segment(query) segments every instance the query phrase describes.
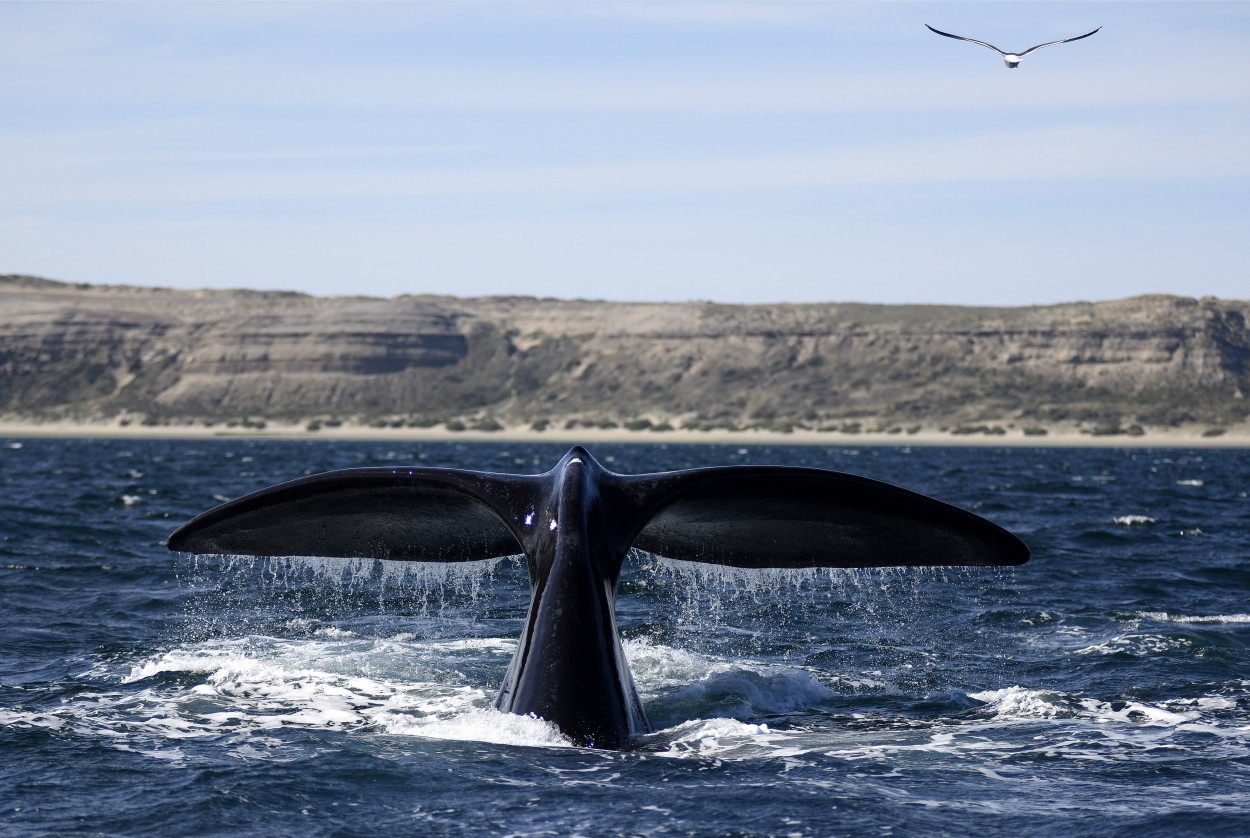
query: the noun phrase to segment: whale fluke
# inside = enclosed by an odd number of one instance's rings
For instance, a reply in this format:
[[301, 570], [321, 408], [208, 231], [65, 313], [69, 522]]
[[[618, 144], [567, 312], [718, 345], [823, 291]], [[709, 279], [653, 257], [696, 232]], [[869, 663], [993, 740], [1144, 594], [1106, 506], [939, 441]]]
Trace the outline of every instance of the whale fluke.
[[1029, 559], [1029, 549], [1012, 534], [979, 516], [911, 491], [863, 477], [819, 469], [773, 466], [729, 466], [627, 476], [607, 471], [582, 447], [573, 447], [550, 472], [540, 475], [516, 475], [441, 468], [362, 468], [315, 475], [261, 490], [209, 510], [180, 527], [168, 540], [170, 550], [194, 553], [269, 556], [311, 556], [445, 562], [478, 560], [525, 553], [532, 589], [526, 624], [496, 704], [501, 710], [548, 719], [578, 744], [619, 748], [648, 725], [620, 644], [613, 610], [621, 566], [631, 546], [672, 559], [756, 568], [1021, 565]]
[[176, 530], [167, 542], [170, 550], [195, 553], [264, 556], [308, 556], [387, 559], [411, 561], [474, 561], [522, 553], [512, 529], [504, 522], [516, 516], [507, 501], [510, 494], [530, 495], [542, 485], [542, 476], [493, 475], [450, 469], [424, 468], [360, 468], [317, 474], [254, 492], [203, 513]]

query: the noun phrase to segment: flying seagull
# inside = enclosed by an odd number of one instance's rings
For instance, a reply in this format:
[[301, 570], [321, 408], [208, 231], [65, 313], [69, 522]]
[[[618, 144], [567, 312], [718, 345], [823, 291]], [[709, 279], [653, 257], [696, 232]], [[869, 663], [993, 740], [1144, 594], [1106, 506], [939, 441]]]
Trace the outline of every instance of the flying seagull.
[[1025, 56], [1039, 49], [1050, 46], [1074, 41], [1089, 37], [1099, 31], [1101, 27], [1082, 35], [1070, 38], [1048, 42], [1034, 46], [1019, 53], [1008, 53], [986, 42], [941, 31], [925, 23], [928, 29], [936, 34], [950, 38], [971, 42], [991, 49], [999, 53], [1003, 58], [1004, 62], [1008, 68], [1015, 68]]

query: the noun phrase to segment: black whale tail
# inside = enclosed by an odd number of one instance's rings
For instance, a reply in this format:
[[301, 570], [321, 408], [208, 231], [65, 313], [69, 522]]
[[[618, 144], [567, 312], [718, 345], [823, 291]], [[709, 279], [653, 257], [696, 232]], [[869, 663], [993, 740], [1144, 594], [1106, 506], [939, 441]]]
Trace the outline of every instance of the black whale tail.
[[623, 560], [632, 546], [673, 559], [756, 568], [919, 566], [928, 565], [1012, 565], [1027, 562], [1030, 552], [1015, 536], [976, 515], [895, 486], [847, 474], [811, 469], [763, 466], [716, 467], [645, 475], [621, 475], [606, 471], [583, 449], [575, 446], [550, 473], [528, 476], [432, 468], [356, 469], [311, 476], [250, 494], [204, 513], [179, 528], [167, 541], [171, 550], [198, 553], [393, 559], [409, 561], [470, 561], [525, 553], [531, 582], [529, 612], [496, 705], [500, 710], [547, 719], [578, 744], [617, 748], [648, 727], [621, 644], [615, 618], [615, 594]]
[[358, 468], [318, 474], [259, 490], [209, 510], [178, 528], [166, 542], [170, 550], [193, 553], [262, 556], [306, 556], [448, 562], [488, 559], [522, 553], [513, 524], [517, 512], [510, 500], [533, 492], [541, 478], [430, 468]]
[[[600, 535], [626, 551], [630, 545], [668, 558], [751, 568], [1020, 565], [1029, 560], [1029, 548], [1010, 532], [977, 515], [900, 487], [855, 475], [815, 469], [774, 466], [728, 466], [645, 475], [620, 475], [601, 470], [597, 487], [608, 521]], [[542, 532], [544, 502], [570, 461], [595, 463], [584, 449], [576, 447], [548, 474], [529, 476], [434, 468], [362, 468], [319, 474], [264, 489], [211, 509], [181, 526], [167, 541], [170, 550], [204, 554], [335, 557], [447, 562], [480, 560], [532, 552]]]
[[844, 473], [791, 467], [740, 466], [691, 470], [664, 475], [627, 478], [653, 505], [633, 544], [641, 549], [673, 559], [756, 568], [1019, 565], [1029, 560], [1029, 549], [1014, 535], [987, 520], [962, 509], [886, 483]]

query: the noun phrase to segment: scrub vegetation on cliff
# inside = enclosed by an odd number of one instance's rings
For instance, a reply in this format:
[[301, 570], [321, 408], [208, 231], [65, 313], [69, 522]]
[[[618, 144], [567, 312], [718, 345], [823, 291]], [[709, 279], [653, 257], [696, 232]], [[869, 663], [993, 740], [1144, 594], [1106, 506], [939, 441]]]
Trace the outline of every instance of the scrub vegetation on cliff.
[[72, 284], [9, 275], [0, 281], [0, 414], [31, 420], [127, 420], [152, 424], [296, 422], [492, 428], [502, 427], [765, 428], [908, 433], [922, 424], [960, 434], [993, 434], [1006, 423], [1031, 435], [1057, 423], [1083, 427], [1091, 433], [1131, 433], [1142, 427], [1229, 426], [1250, 417], [1250, 302], [1161, 296], [1016, 308], [821, 303], [744, 305], [697, 302], [648, 304], [510, 297], [314, 297], [290, 292], [202, 291]]

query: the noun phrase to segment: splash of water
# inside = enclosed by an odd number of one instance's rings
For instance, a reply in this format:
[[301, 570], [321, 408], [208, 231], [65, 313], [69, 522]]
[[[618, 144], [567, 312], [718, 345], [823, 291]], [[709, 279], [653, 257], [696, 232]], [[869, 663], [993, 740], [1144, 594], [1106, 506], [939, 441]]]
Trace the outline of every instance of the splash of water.
[[254, 630], [275, 619], [288, 620], [304, 616], [318, 623], [339, 618], [358, 619], [362, 613], [379, 616], [393, 610], [413, 618], [457, 617], [478, 620], [500, 569], [515, 564], [516, 557], [454, 563], [399, 562], [364, 558], [206, 556], [188, 556], [178, 573], [190, 595], [185, 612], [193, 634], [237, 633], [242, 627]]
[[854, 607], [872, 615], [877, 611], [896, 613], [902, 607], [919, 605], [920, 594], [936, 583], [948, 583], [963, 569], [942, 567], [833, 568], [827, 567], [779, 568], [749, 568], [670, 559], [633, 548], [630, 553], [631, 564], [641, 572], [634, 584], [659, 591], [674, 605], [680, 623], [722, 625], [745, 609], [766, 609], [786, 620], [817, 603], [831, 608]]

